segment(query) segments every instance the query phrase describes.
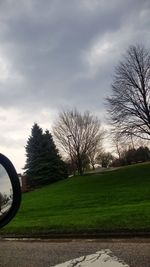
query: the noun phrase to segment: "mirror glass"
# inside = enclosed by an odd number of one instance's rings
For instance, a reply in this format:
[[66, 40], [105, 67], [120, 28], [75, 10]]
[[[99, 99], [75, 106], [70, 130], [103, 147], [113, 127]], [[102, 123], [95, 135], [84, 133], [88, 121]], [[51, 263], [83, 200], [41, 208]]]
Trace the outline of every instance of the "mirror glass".
[[0, 164], [0, 220], [7, 214], [10, 209], [12, 205], [13, 199], [13, 192], [12, 187], [9, 176], [8, 175], [4, 167]]

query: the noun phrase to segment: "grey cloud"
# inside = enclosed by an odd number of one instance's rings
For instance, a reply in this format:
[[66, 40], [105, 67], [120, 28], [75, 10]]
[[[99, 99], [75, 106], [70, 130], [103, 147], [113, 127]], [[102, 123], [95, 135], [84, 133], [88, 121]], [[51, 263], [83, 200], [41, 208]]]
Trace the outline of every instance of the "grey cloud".
[[110, 92], [110, 85], [112, 80], [114, 69], [123, 54], [130, 44], [142, 42], [150, 49], [150, 0], [128, 0], [124, 1], [118, 0], [107, 1], [101, 0], [83, 0], [79, 1], [73, 0], [42, 0], [0, 0], [0, 7], [0, 106], [7, 114], [5, 121], [5, 112], [1, 112], [0, 116], [1, 130], [0, 138], [4, 148], [4, 150], [10, 147], [10, 154], [18, 149], [18, 154], [17, 159], [21, 157], [20, 155], [32, 125], [35, 121], [39, 122], [43, 127], [49, 128], [49, 125], [55, 117], [58, 110], [65, 106], [77, 107], [81, 110], [89, 109], [100, 115], [103, 120], [104, 116], [104, 99]]
[[[72, 1], [68, 0], [42, 1], [23, 1], [12, 0], [14, 1], [5, 0], [0, 2], [0, 23], [1, 27], [0, 38], [0, 53], [10, 64], [9, 72], [10, 77], [0, 81], [0, 105], [4, 107], [15, 107], [26, 112], [37, 112], [37, 108], [49, 107], [53, 109], [67, 103], [78, 107], [87, 108], [103, 109], [103, 101], [107, 93], [109, 93], [114, 67], [129, 44], [136, 42], [142, 41], [149, 46], [150, 6], [149, 1], [139, 1], [141, 0], [127, 1], [113, 0], [109, 4], [105, 1]], [[104, 54], [104, 56], [98, 55], [94, 56], [100, 58], [98, 63], [91, 67], [83, 55], [90, 53], [96, 43], [102, 44], [108, 41], [113, 47]]]

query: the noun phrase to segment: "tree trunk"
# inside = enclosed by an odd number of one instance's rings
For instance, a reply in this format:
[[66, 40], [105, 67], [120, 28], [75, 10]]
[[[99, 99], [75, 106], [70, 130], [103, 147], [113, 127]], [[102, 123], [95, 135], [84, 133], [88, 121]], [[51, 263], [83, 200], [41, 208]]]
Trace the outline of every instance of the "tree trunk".
[[95, 169], [94, 162], [93, 164], [92, 162], [92, 166], [93, 172]]
[[82, 159], [81, 159], [79, 151], [77, 153], [77, 163], [78, 173], [79, 175], [83, 175], [82, 161]]

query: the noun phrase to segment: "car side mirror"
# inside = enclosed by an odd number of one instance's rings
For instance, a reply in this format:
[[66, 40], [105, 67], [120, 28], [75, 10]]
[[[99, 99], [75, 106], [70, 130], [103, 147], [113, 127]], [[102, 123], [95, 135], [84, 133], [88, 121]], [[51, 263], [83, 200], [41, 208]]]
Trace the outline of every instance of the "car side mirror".
[[2, 227], [9, 223], [13, 218], [16, 214], [20, 206], [21, 200], [21, 191], [19, 179], [16, 171], [13, 165], [9, 159], [7, 157], [0, 153], [0, 227]]

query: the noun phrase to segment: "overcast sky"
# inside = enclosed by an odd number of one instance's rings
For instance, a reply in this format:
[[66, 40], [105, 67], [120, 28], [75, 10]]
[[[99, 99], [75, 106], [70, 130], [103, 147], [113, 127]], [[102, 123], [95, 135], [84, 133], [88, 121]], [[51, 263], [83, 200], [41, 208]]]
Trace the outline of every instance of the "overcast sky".
[[104, 100], [106, 96], [110, 94], [112, 77], [116, 66], [129, 45], [142, 42], [147, 48], [150, 48], [150, 0], [97, 0], [0, 0], [0, 123], [1, 127], [0, 136], [0, 152], [5, 154], [13, 161], [19, 173], [24, 165], [25, 159], [25, 145], [33, 123], [37, 122], [41, 127], [50, 129], [60, 110], [65, 107], [77, 107], [80, 111], [89, 110], [99, 116], [104, 123], [105, 113]]

